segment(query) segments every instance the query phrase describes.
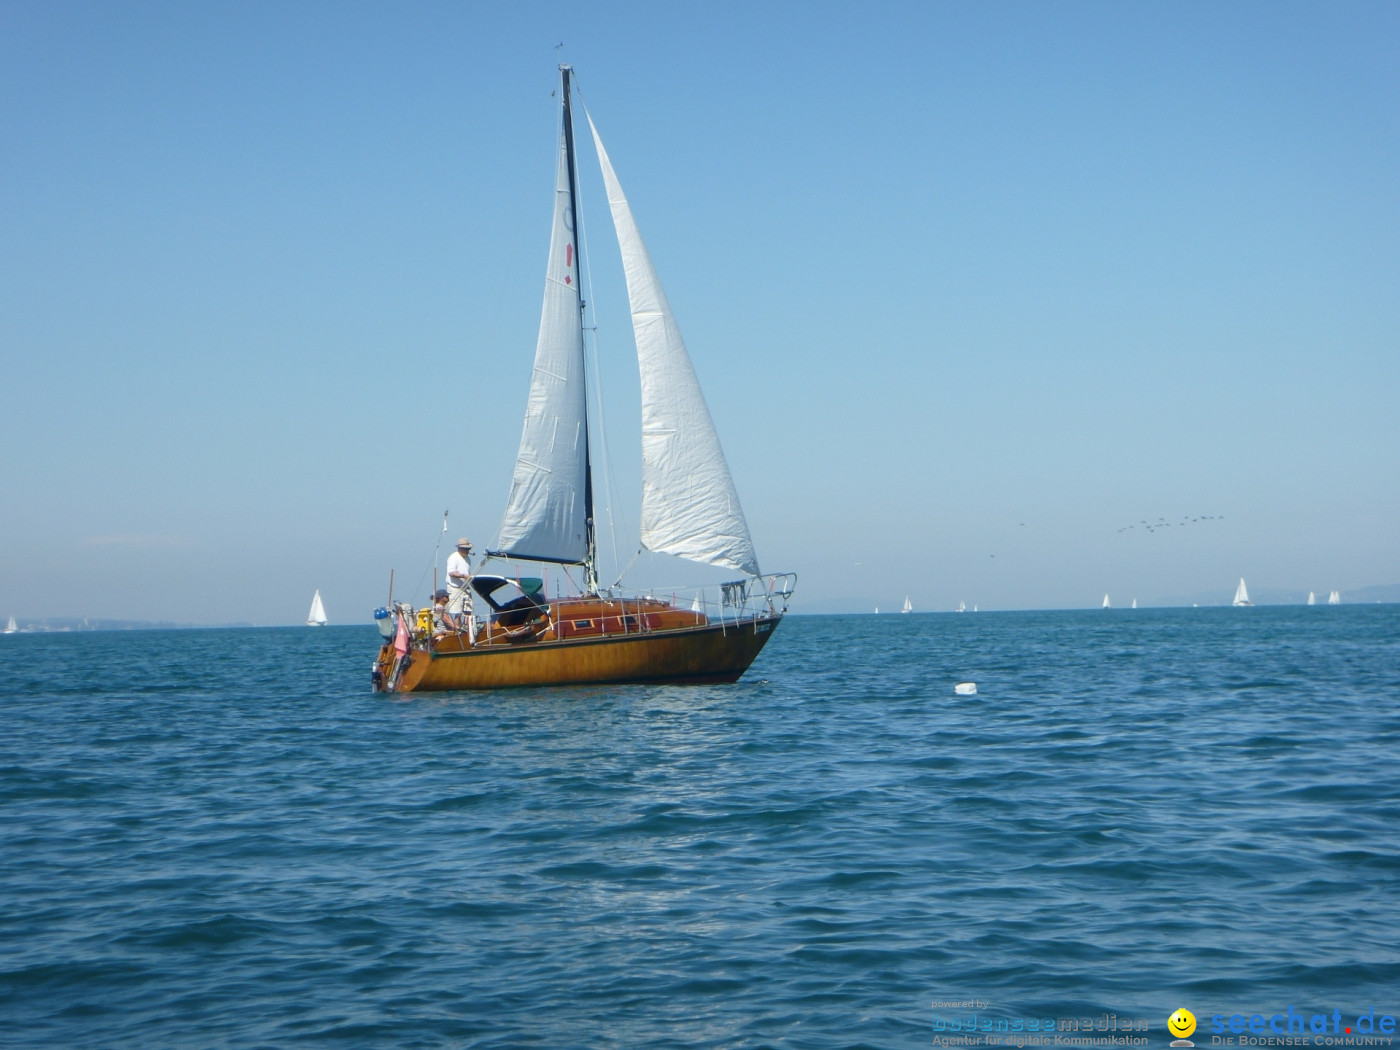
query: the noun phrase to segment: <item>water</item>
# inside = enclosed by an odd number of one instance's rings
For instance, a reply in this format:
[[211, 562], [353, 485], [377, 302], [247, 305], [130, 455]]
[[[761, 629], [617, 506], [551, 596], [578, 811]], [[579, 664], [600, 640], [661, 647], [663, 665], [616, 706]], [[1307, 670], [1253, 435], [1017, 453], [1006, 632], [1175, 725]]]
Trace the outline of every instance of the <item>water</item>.
[[[1400, 606], [789, 618], [741, 684], [711, 687], [620, 687], [386, 698], [368, 692], [372, 627], [0, 637], [0, 1045], [19, 1047], [930, 1047], [933, 1000], [981, 999], [984, 1018], [1150, 1018], [1150, 1045], [1166, 1047], [1165, 1017], [1183, 1004], [1199, 1017], [1208, 1046], [1211, 1015], [1284, 1010], [1400, 1013]], [[978, 696], [954, 696], [954, 683], [975, 679]]]

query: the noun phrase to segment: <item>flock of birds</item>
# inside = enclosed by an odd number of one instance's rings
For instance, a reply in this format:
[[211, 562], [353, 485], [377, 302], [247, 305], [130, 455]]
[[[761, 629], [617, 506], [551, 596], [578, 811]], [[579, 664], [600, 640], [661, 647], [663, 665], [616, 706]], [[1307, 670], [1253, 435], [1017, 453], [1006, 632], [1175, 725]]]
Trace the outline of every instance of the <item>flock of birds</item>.
[[1178, 526], [1183, 526], [1200, 522], [1224, 520], [1224, 515], [1204, 515], [1196, 516], [1184, 515], [1179, 522], [1169, 522], [1163, 516], [1154, 522], [1142, 521], [1134, 525], [1125, 526], [1117, 530], [1119, 534], [1142, 527], [1150, 534], [1157, 529]]

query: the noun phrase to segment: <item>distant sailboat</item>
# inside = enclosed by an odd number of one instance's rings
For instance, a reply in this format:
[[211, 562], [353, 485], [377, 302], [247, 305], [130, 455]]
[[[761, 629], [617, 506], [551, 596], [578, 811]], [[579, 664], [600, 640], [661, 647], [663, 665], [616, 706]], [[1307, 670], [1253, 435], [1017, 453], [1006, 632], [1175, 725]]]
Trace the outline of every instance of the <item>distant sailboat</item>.
[[1315, 604], [1316, 602], [1315, 592], [1310, 591], [1307, 600], [1306, 604], [1311, 606]]
[[1104, 596], [1102, 604], [1102, 608], [1106, 609], [1111, 608], [1110, 596], [1106, 593]]
[[1245, 582], [1241, 577], [1232, 604], [1235, 606], [1253, 606], [1253, 602], [1249, 598]]
[[1131, 609], [1137, 609], [1138, 607], [1136, 599], [1134, 598], [1131, 603]]
[[879, 613], [879, 608], [877, 604], [874, 609], [874, 614], [878, 615]]
[[12, 634], [18, 632], [18, 627], [15, 619], [13, 615], [11, 615], [5, 628], [3, 633], [8, 634]]
[[1328, 605], [1337, 605], [1341, 604], [1340, 593], [1336, 590], [1332, 590], [1328, 599]]
[[913, 609], [909, 596], [906, 595], [901, 612], [905, 614], [911, 613]]
[[959, 604], [955, 612], [964, 613], [966, 610], [966, 606], [964, 601], [960, 600]]
[[323, 626], [327, 625], [327, 619], [320, 594], [316, 589], [307, 619], [305, 625], [312, 626]]

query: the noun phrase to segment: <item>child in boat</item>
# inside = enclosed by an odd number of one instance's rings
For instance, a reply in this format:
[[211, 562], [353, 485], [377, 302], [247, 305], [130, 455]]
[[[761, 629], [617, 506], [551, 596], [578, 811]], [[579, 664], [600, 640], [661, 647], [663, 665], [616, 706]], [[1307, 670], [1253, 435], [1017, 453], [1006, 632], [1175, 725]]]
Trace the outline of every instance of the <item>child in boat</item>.
[[434, 637], [440, 637], [449, 632], [452, 628], [447, 611], [449, 597], [448, 590], [440, 589], [433, 595], [432, 614], [432, 632]]

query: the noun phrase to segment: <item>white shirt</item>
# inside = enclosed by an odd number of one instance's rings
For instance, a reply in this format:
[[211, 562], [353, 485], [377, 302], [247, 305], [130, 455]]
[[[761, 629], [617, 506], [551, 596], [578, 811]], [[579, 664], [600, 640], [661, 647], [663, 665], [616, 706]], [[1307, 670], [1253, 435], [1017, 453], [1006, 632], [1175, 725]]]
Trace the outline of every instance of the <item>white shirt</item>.
[[[454, 551], [449, 557], [446, 565], [447, 577], [446, 584], [449, 589], [457, 590], [466, 586], [472, 573], [470, 567], [469, 559], [461, 554], [460, 551]], [[454, 576], [453, 572], [462, 574], [467, 579]]]

